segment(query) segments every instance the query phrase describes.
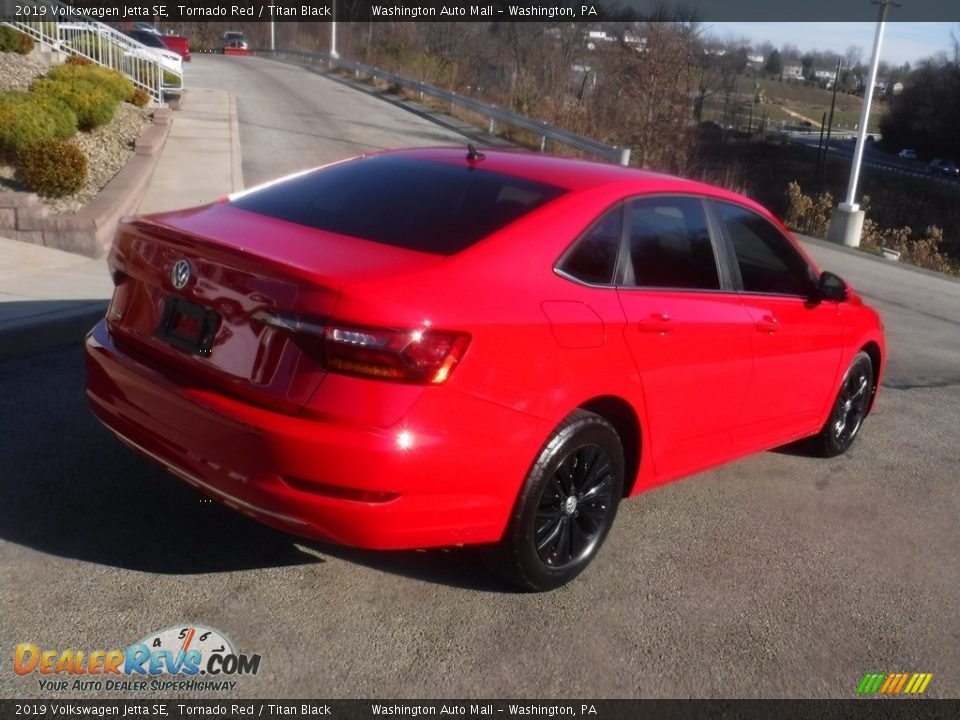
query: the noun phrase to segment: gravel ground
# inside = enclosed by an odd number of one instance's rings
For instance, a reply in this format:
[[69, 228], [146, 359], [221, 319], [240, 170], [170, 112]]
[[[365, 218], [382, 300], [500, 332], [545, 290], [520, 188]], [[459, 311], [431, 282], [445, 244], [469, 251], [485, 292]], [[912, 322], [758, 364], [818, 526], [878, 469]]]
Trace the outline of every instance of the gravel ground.
[[27, 90], [30, 83], [35, 77], [45, 74], [46, 68], [43, 64], [28, 57], [14, 53], [0, 53], [0, 91], [17, 90]]
[[[52, 214], [59, 214], [75, 212], [91, 201], [99, 192], [124, 166], [133, 155], [134, 142], [151, 124], [152, 111], [123, 102], [118, 105], [114, 118], [109, 124], [89, 132], [79, 132], [71, 140], [88, 158], [88, 175], [84, 186], [74, 195], [63, 198], [41, 198]], [[46, 68], [24, 56], [0, 52], [0, 90], [26, 89], [33, 78], [45, 74]], [[5, 189], [24, 190], [14, 179], [13, 166], [0, 164], [0, 187]]]

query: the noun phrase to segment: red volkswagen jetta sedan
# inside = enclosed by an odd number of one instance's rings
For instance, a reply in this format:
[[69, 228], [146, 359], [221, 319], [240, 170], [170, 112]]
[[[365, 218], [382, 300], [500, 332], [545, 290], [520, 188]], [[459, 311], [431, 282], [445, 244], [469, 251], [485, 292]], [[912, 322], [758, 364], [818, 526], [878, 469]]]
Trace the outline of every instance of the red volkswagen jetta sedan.
[[493, 569], [525, 588], [542, 591], [570, 581], [594, 558], [612, 525], [621, 498], [738, 457], [806, 437], [825, 456], [848, 449], [875, 401], [886, 355], [880, 320], [838, 276], [820, 272], [770, 213], [744, 197], [707, 185], [606, 164], [515, 152], [452, 148], [375, 153], [292, 176], [204, 207], [134, 219], [121, 225], [108, 259], [116, 287], [107, 316], [87, 338], [88, 396], [94, 412], [123, 442], [214, 498], [265, 523], [304, 536], [376, 550], [482, 543]]

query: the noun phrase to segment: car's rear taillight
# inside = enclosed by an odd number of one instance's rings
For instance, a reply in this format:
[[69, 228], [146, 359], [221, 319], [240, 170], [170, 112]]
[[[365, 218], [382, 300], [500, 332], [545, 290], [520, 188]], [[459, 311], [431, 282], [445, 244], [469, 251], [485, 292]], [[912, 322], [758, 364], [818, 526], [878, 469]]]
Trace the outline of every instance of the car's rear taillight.
[[258, 312], [253, 319], [284, 330], [299, 347], [333, 372], [393, 381], [423, 384], [439, 384], [445, 382], [465, 351], [470, 337], [463, 333], [428, 329], [398, 329], [348, 325], [332, 320], [324, 322], [292, 315], [269, 312]]

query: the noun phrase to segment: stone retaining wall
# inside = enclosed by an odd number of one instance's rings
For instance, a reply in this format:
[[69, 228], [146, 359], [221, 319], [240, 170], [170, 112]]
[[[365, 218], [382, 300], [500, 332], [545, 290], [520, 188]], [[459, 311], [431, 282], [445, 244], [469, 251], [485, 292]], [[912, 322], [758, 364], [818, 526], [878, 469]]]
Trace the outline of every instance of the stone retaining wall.
[[154, 113], [154, 124], [136, 140], [135, 154], [90, 203], [75, 213], [59, 215], [50, 214], [36, 194], [10, 191], [0, 192], [0, 236], [50, 247], [91, 257], [99, 257], [108, 249], [119, 220], [136, 210], [170, 130], [173, 112], [167, 108], [158, 108]]

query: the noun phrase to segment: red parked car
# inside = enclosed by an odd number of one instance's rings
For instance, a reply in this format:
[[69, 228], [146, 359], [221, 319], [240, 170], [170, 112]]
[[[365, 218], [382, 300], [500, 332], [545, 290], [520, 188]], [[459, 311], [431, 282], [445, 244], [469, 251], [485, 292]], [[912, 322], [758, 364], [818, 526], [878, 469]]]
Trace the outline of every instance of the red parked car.
[[515, 152], [453, 148], [377, 153], [285, 178], [211, 205], [132, 220], [120, 226], [108, 260], [117, 287], [107, 315], [87, 338], [88, 396], [95, 414], [124, 442], [194, 486], [251, 517], [296, 534], [375, 550], [480, 543], [494, 568], [525, 589], [546, 590], [571, 580], [592, 560], [610, 529], [621, 498], [744, 455], [808, 437], [822, 455], [839, 455], [851, 445], [875, 401], [886, 355], [880, 319], [838, 276], [819, 272], [777, 219], [744, 197], [705, 184], [600, 163]]

